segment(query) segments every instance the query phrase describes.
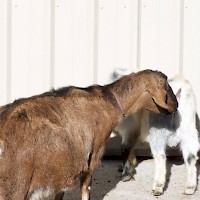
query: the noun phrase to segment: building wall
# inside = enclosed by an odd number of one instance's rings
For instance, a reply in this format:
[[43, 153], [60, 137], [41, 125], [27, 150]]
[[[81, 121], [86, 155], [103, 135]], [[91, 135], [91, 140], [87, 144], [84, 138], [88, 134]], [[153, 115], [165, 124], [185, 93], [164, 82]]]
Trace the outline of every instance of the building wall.
[[[200, 79], [200, 5], [200, 0], [0, 0], [0, 105], [10, 102], [17, 98], [24, 97], [40, 93], [50, 89], [69, 85], [86, 86], [94, 83], [105, 84], [111, 81], [113, 72], [117, 70], [136, 71], [148, 68], [160, 70], [171, 77], [177, 74], [182, 74], [192, 83], [197, 99], [197, 104], [200, 104], [200, 93], [199, 89]], [[198, 105], [198, 112], [200, 112], [200, 105]]]

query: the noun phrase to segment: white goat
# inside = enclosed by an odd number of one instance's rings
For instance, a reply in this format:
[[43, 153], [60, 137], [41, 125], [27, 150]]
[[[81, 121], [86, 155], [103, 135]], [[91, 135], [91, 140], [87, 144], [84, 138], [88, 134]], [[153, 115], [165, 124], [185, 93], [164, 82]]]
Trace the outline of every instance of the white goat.
[[167, 144], [170, 148], [179, 144], [182, 152], [187, 171], [187, 179], [184, 194], [192, 194], [195, 192], [197, 185], [197, 175], [196, 162], [198, 158], [197, 154], [200, 148], [198, 136], [198, 132], [196, 128], [196, 106], [195, 97], [190, 83], [182, 77], [176, 77], [170, 80], [169, 83], [177, 97], [179, 104], [178, 111], [174, 114], [164, 115], [166, 114], [154, 114], [147, 111], [141, 111], [124, 119], [123, 122], [116, 127], [114, 132], [122, 137], [122, 151], [124, 167], [122, 174], [123, 180], [126, 181], [130, 179], [133, 175], [136, 161], [134, 150], [134, 146], [138, 137], [138, 136], [149, 143], [155, 164], [155, 173], [153, 185], [153, 194], [157, 196], [162, 194], [166, 179], [166, 155], [165, 153]]

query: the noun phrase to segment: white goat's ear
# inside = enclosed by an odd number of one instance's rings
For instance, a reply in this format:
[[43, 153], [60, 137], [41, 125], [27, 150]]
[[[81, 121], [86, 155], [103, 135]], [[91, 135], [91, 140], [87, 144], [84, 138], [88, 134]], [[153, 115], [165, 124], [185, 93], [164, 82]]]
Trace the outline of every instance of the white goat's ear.
[[177, 101], [179, 101], [181, 97], [181, 88], [177, 91], [176, 95]]

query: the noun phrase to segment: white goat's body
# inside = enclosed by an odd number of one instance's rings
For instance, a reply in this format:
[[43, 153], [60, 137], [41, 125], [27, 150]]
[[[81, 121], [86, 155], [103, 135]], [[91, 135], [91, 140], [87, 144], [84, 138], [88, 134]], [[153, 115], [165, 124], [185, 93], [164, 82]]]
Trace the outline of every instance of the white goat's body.
[[[122, 145], [126, 145], [129, 141], [128, 145], [133, 147], [136, 141], [132, 142], [132, 138], [137, 138], [138, 130], [141, 138], [146, 141], [150, 144], [151, 151], [155, 161], [155, 174], [154, 178], [153, 189], [154, 195], [158, 195], [162, 194], [166, 179], [166, 155], [165, 153], [167, 145], [171, 147], [176, 146], [180, 143], [180, 149], [181, 149], [186, 166], [187, 170], [187, 179], [185, 191], [186, 194], [193, 194], [196, 188], [197, 182], [196, 164], [197, 156], [200, 146], [198, 137], [198, 133], [196, 127], [196, 106], [195, 97], [190, 84], [184, 78], [176, 77], [169, 82], [175, 94], [181, 89], [180, 97], [176, 98], [179, 100], [179, 105], [177, 113], [168, 115], [163, 114], [159, 115], [147, 112], [136, 113], [134, 117], [130, 117], [132, 120], [137, 119], [141, 114], [140, 121], [131, 133], [130, 128], [126, 127], [122, 132], [120, 127], [124, 127], [125, 122], [124, 122], [116, 127], [116, 131], [122, 138]], [[127, 176], [127, 169], [131, 165], [130, 159], [125, 164], [123, 173]], [[128, 169], [130, 174], [134, 169]], [[130, 154], [134, 153], [133, 149]], [[133, 121], [133, 125], [137, 124]], [[129, 124], [131, 123], [129, 119]]]

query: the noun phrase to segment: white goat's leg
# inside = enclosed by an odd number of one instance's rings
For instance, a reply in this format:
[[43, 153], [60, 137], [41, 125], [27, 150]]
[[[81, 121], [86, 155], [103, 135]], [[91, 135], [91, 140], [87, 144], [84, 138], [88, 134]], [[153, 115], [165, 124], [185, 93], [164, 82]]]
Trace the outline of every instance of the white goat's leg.
[[184, 193], [187, 194], [193, 194], [195, 192], [197, 184], [197, 175], [196, 162], [196, 158], [195, 156], [191, 154], [187, 159], [185, 162], [187, 171], [187, 180], [185, 189]]
[[[188, 195], [190, 195], [194, 193], [196, 189], [197, 185], [197, 170], [196, 165], [198, 149], [199, 145], [198, 140], [198, 139], [191, 141], [186, 141], [185, 141], [181, 143], [181, 145], [184, 161], [186, 166], [187, 174], [187, 179], [184, 193]], [[191, 140], [191, 138], [189, 139]]]
[[153, 186], [153, 195], [157, 196], [163, 194], [163, 190], [166, 180], [166, 157], [164, 152], [160, 152], [154, 155], [155, 168], [155, 172]]
[[149, 140], [150, 145], [152, 154], [153, 154], [155, 166], [155, 170], [154, 179], [152, 190], [153, 191], [153, 195], [158, 196], [162, 194], [163, 194], [163, 190], [166, 180], [166, 157], [165, 153], [166, 143], [166, 138], [163, 138], [162, 135], [158, 135], [160, 134], [159, 131], [157, 135], [157, 133], [152, 133], [154, 134], [150, 135]]

